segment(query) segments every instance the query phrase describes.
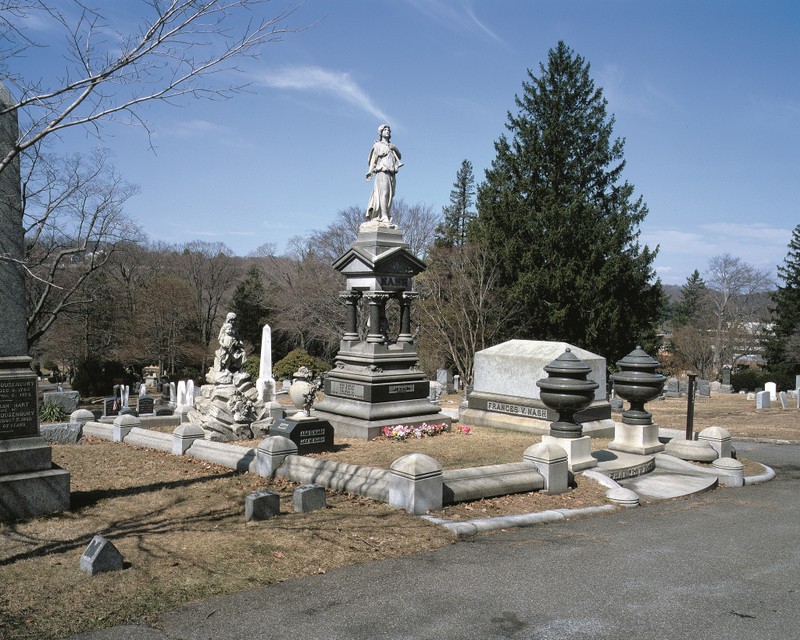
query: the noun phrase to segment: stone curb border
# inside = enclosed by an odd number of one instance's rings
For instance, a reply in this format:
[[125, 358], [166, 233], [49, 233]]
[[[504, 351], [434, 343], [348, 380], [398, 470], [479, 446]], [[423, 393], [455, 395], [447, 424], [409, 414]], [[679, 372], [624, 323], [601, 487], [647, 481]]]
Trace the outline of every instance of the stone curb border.
[[[461, 538], [474, 536], [481, 533], [509, 528], [528, 527], [568, 519], [572, 517], [597, 515], [614, 511], [620, 508], [634, 505], [611, 504], [601, 506], [576, 509], [562, 509], [490, 518], [475, 519], [466, 521], [451, 521], [427, 515], [420, 516], [425, 520], [443, 526]], [[606, 495], [618, 488], [622, 489], [621, 485], [598, 471], [583, 471], [584, 475], [596, 481], [610, 490]], [[769, 481], [776, 477], [775, 471], [768, 466], [758, 463], [767, 470], [762, 474], [744, 477], [744, 485], [750, 485], [757, 484]]]
[[498, 529], [525, 527], [568, 519], [572, 517], [585, 516], [611, 512], [618, 508], [614, 505], [604, 505], [595, 507], [589, 507], [578, 509], [567, 509], [549, 510], [541, 512], [454, 522], [427, 515], [420, 516], [425, 520], [445, 527], [460, 537], [467, 537]]

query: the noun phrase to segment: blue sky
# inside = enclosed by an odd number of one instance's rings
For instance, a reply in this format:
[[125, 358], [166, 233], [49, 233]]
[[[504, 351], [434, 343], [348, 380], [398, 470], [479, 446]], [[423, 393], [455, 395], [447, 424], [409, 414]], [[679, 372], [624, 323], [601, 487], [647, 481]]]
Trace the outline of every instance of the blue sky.
[[[268, 241], [283, 250], [288, 239], [328, 225], [342, 208], [367, 205], [370, 186], [364, 179], [368, 153], [380, 123], [387, 121], [406, 164], [398, 176], [397, 195], [410, 203], [426, 203], [438, 211], [447, 204], [455, 175], [463, 159], [472, 161], [478, 182], [494, 156], [493, 143], [505, 130], [506, 117], [530, 69], [535, 71], [560, 39], [590, 62], [592, 79], [605, 90], [609, 113], [616, 117], [615, 134], [625, 138], [626, 177], [651, 210], [641, 229], [641, 242], [661, 248], [655, 266], [664, 284], [683, 284], [693, 269], [704, 270], [710, 257], [727, 252], [771, 273], [785, 258], [792, 230], [800, 221], [800, 3], [789, 0], [558, 1], [526, 0], [305, 0], [288, 20], [290, 26], [308, 27], [266, 47], [260, 60], [246, 60], [240, 64], [251, 91], [221, 102], [186, 101], [177, 106], [154, 104], [143, 113], [152, 132], [151, 141], [140, 128], [110, 124], [102, 128], [99, 139], [75, 133], [62, 137], [61, 151], [97, 144], [113, 150], [115, 164], [127, 181], [140, 185], [142, 192], [128, 203], [127, 211], [154, 239], [172, 243], [193, 240], [222, 241], [242, 256]], [[112, 4], [121, 21], [133, 18], [143, 3], [130, 0]], [[18, 70], [44, 73], [41, 60], [30, 58]], [[266, 5], [266, 15], [275, 15], [287, 5], [277, 0]], [[54, 41], [48, 65], [58, 63], [58, 42]]]

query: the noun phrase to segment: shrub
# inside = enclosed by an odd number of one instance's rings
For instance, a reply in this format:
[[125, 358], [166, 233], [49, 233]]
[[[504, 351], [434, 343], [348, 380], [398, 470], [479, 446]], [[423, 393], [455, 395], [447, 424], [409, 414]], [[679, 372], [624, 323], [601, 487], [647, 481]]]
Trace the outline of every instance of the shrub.
[[130, 386], [133, 380], [132, 376], [126, 372], [122, 364], [117, 361], [104, 361], [94, 357], [90, 357], [78, 363], [76, 372], [72, 384], [72, 388], [78, 391], [83, 396], [111, 395], [114, 384], [126, 384]]
[[243, 366], [243, 370], [250, 375], [251, 379], [254, 381], [258, 379], [260, 371], [260, 357], [253, 355], [247, 357]]
[[731, 384], [734, 391], [753, 391], [758, 388], [764, 388], [765, 382], [775, 382], [779, 390], [788, 390], [794, 388], [794, 381], [793, 376], [780, 372], [745, 368], [731, 373]]
[[275, 380], [290, 379], [295, 372], [302, 366], [306, 366], [312, 373], [313, 377], [330, 369], [329, 365], [319, 358], [312, 356], [302, 349], [295, 349], [288, 354], [282, 359], [273, 365], [273, 376]]
[[68, 416], [61, 406], [50, 401], [46, 401], [41, 405], [39, 413], [39, 420], [42, 422], [62, 422], [66, 420]]

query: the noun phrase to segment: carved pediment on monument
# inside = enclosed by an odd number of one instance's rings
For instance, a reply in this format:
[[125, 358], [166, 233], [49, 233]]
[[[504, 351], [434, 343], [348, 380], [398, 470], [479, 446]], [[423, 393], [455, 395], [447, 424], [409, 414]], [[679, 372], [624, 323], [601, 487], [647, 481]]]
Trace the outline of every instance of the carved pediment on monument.
[[404, 275], [412, 277], [424, 271], [426, 267], [425, 263], [420, 260], [405, 248], [401, 247], [393, 247], [377, 255], [372, 254], [358, 247], [352, 247], [339, 258], [333, 265], [336, 270], [346, 275], [379, 275], [383, 274], [392, 275]]

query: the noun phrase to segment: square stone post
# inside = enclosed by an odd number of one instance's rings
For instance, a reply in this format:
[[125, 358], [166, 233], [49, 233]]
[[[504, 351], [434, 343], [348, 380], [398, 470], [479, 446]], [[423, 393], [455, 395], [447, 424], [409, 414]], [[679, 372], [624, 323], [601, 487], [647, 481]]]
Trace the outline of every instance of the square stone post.
[[443, 503], [443, 471], [441, 465], [432, 457], [418, 453], [411, 453], [398, 459], [390, 466], [389, 491], [389, 505], [394, 508], [403, 509], [414, 515], [422, 515], [429, 511], [441, 510]]

